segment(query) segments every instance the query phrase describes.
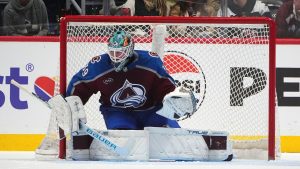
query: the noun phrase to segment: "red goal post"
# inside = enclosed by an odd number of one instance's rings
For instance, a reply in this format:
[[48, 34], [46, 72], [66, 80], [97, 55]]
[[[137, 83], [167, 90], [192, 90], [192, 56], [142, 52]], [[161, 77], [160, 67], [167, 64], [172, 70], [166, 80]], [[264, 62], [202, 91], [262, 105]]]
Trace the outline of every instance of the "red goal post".
[[[61, 19], [60, 46], [60, 67], [59, 90], [61, 94], [65, 94], [67, 85], [72, 75], [86, 64], [94, 55], [106, 52], [106, 42], [110, 33], [116, 29], [122, 29], [131, 32], [137, 49], [153, 50], [161, 55], [167, 69], [174, 78], [177, 84], [194, 89], [198, 98], [198, 110], [192, 118], [179, 123], [186, 128], [213, 130], [227, 130], [234, 140], [241, 140], [267, 138], [267, 159], [275, 159], [276, 154], [275, 137], [276, 139], [275, 115], [275, 25], [273, 20], [267, 18], [211, 17], [159, 17], [95, 16], [68, 16]], [[60, 157], [64, 158], [66, 146], [63, 139], [60, 144]], [[87, 107], [87, 111], [100, 114], [97, 109], [91, 110]], [[91, 126], [104, 125], [96, 122]], [[216, 123], [212, 126], [205, 121]], [[88, 53], [93, 50], [97, 53]], [[99, 128], [105, 129], [105, 125]], [[242, 130], [243, 126], [248, 127]]]

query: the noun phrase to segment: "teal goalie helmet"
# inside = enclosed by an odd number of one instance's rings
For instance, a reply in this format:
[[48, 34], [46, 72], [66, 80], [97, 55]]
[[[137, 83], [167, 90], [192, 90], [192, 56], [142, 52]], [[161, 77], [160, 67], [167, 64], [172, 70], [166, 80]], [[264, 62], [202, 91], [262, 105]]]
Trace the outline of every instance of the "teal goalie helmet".
[[121, 63], [127, 58], [132, 56], [134, 48], [134, 44], [130, 35], [124, 31], [118, 31], [114, 33], [113, 34], [109, 39], [108, 44], [108, 53], [111, 60], [115, 63]]

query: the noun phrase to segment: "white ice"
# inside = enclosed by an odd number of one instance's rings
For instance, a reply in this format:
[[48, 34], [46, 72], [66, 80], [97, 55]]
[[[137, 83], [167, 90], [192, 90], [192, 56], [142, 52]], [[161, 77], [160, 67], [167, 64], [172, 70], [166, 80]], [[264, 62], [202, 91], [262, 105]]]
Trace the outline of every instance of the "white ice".
[[44, 161], [39, 161], [35, 160], [33, 152], [8, 152], [0, 151], [0, 169], [300, 169], [300, 154], [296, 153], [282, 153], [281, 158], [274, 161], [254, 160], [241, 160], [235, 159], [230, 162], [118, 162], [96, 161], [68, 161], [64, 160]]

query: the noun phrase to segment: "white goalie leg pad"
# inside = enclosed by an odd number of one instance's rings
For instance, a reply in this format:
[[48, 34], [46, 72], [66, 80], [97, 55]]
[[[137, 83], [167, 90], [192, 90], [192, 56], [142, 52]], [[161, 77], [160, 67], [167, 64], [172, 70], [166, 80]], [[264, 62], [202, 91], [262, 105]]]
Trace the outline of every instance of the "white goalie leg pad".
[[87, 149], [74, 149], [74, 139], [73, 135], [74, 136], [86, 135], [86, 133], [85, 132], [80, 130], [79, 121], [80, 120], [84, 123], [86, 123], [87, 122], [86, 117], [86, 113], [85, 113], [83, 104], [81, 100], [78, 96], [70, 96], [65, 98], [70, 108], [71, 112], [71, 116], [72, 124], [71, 122], [72, 139], [68, 142], [67, 140], [67, 145], [69, 145], [67, 149], [67, 156], [69, 153], [69, 158], [75, 160], [85, 160], [89, 159], [89, 150]]
[[64, 131], [64, 133], [66, 140], [66, 159], [71, 159], [73, 147], [72, 143], [73, 141], [71, 133], [72, 133], [72, 113], [69, 105], [63, 97], [64, 96], [59, 95], [55, 95], [57, 96], [52, 97], [48, 102], [50, 106], [52, 111], [51, 113], [54, 114], [55, 117], [57, 121], [57, 125]]
[[201, 161], [208, 160], [209, 150], [207, 145], [205, 141], [201, 135], [195, 135], [187, 133], [186, 130], [182, 129], [150, 127], [147, 127], [144, 129], [149, 131], [149, 135], [150, 159], [153, 160], [197, 160]]
[[48, 103], [51, 108], [51, 112], [50, 119], [47, 132], [45, 137], [40, 145], [35, 151], [35, 158], [38, 160], [49, 160], [58, 158], [58, 156], [59, 140], [62, 138], [59, 138], [59, 125], [61, 129], [62, 128], [67, 129], [66, 131], [68, 131], [68, 127], [64, 126], [66, 125], [65, 121], [69, 121], [64, 118], [68, 118], [68, 115], [70, 112], [69, 106], [61, 95], [59, 95], [52, 97], [48, 102]]
[[151, 127], [147, 127], [144, 129], [149, 131], [150, 160], [180, 160], [203, 161], [222, 161], [226, 160], [232, 154], [232, 150], [230, 142], [228, 140], [228, 132], [217, 132], [197, 131], [179, 128], [165, 128]]
[[159, 111], [158, 109], [157, 114], [172, 120], [183, 120], [193, 115], [196, 110], [196, 100], [194, 95], [192, 91], [185, 89], [182, 87], [177, 87], [174, 91], [166, 95], [163, 100], [163, 106]]
[[128, 150], [128, 154], [125, 156], [121, 156], [109, 150], [101, 143], [97, 140], [93, 140], [93, 141], [90, 147], [90, 159], [93, 160], [98, 160], [125, 161], [148, 161], [149, 157], [149, 135], [147, 131], [143, 130], [108, 130], [106, 131], [98, 131], [104, 136], [119, 146]]
[[56, 117], [57, 123], [60, 128], [63, 129], [66, 139], [66, 148], [67, 146], [66, 155], [66, 159], [72, 159], [73, 149], [73, 140], [72, 133], [76, 132], [77, 136], [79, 132], [80, 134], [79, 127], [79, 119], [80, 119], [86, 122], [85, 111], [84, 113], [83, 105], [80, 98], [77, 96], [72, 96], [64, 98], [60, 95], [56, 95], [48, 101], [49, 104], [52, 110], [52, 114]]
[[55, 115], [52, 113], [51, 113], [48, 127], [46, 135], [43, 140], [39, 146], [35, 151], [35, 158], [38, 160], [54, 160], [58, 158], [59, 139], [58, 131], [58, 127]]

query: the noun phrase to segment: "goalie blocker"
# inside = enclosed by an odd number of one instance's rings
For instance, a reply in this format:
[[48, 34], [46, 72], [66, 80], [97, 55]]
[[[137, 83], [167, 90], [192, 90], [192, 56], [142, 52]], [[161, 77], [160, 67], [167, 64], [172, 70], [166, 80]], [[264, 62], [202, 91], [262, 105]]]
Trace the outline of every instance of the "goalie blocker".
[[[50, 122], [57, 124], [50, 124], [49, 126], [58, 126], [63, 129], [67, 135], [67, 153], [66, 158], [76, 160], [137, 160], [141, 161], [166, 160], [185, 160], [208, 161], [230, 161], [232, 158], [232, 147], [227, 132], [205, 131], [191, 130], [179, 128], [170, 128], [148, 127], [143, 130], [113, 130], [86, 132], [93, 130], [84, 124], [80, 125], [81, 122], [86, 120], [81, 100], [76, 96], [71, 96], [64, 99], [60, 95], [52, 98], [49, 102], [51, 109], [52, 107], [51, 119], [57, 119]], [[39, 159], [47, 159], [47, 156], [53, 156], [53, 151], [48, 151], [43, 149], [56, 149], [54, 148], [42, 146], [45, 141], [49, 146], [49, 140], [44, 139], [43, 142], [36, 152], [36, 156]], [[117, 148], [126, 152], [126, 154], [117, 152]], [[48, 137], [54, 141], [53, 137]]]

